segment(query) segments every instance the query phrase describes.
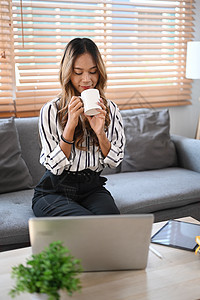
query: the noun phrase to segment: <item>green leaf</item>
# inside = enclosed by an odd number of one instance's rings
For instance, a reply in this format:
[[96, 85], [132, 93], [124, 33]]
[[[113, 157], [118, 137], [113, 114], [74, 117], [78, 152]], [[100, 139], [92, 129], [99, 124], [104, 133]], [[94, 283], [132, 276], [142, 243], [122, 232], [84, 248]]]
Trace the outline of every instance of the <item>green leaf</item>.
[[81, 289], [80, 279], [77, 278], [82, 271], [80, 260], [74, 258], [70, 253], [69, 249], [63, 246], [63, 244], [60, 240], [52, 243], [43, 251], [37, 254], [32, 255], [31, 258], [26, 261], [26, 265], [18, 264], [20, 265], [12, 267], [12, 272], [11, 276], [15, 279], [16, 283], [15, 287], [11, 289], [9, 293], [11, 297], [15, 297], [21, 293], [25, 292], [32, 293], [44, 293], [48, 295], [50, 300], [59, 300], [60, 297], [58, 292], [62, 289], [67, 291], [69, 295], [76, 291], [80, 291]]

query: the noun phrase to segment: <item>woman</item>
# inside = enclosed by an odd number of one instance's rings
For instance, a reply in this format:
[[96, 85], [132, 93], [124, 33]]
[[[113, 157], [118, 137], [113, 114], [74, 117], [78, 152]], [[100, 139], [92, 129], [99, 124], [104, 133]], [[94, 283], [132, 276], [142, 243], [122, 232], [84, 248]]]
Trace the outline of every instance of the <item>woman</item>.
[[[94, 215], [119, 214], [119, 211], [115, 204], [114, 200], [109, 191], [104, 187], [106, 178], [99, 176], [104, 167], [108, 166], [112, 168], [117, 166], [121, 163], [124, 153], [125, 139], [121, 116], [117, 107], [113, 102], [106, 100], [104, 93], [107, 77], [105, 67], [99, 51], [96, 45], [92, 40], [85, 38], [75, 38], [68, 43], [61, 61], [60, 72], [60, 80], [62, 91], [58, 99], [49, 102], [42, 107], [40, 114], [39, 125], [42, 148], [40, 160], [41, 164], [45, 166], [46, 172], [35, 189], [33, 200], [33, 210], [36, 216], [40, 217], [45, 216]], [[99, 104], [98, 114], [92, 117], [84, 115], [83, 103], [80, 98], [81, 92], [89, 88], [94, 88], [99, 90], [101, 97]]]

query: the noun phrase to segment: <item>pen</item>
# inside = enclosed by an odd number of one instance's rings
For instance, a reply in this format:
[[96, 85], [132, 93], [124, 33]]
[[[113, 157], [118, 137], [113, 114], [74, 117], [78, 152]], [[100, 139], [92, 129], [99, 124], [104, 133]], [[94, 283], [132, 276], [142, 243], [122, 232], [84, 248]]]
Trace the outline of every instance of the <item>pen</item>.
[[163, 259], [163, 256], [156, 250], [151, 246], [149, 246], [149, 250], [153, 253], [158, 257], [161, 259]]

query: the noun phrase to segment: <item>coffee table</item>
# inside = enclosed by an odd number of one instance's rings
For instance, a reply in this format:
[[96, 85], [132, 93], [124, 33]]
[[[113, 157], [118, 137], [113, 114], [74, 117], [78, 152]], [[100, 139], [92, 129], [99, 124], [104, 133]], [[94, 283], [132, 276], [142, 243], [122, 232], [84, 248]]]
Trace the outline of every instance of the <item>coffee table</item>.
[[[146, 270], [132, 271], [103, 272], [83, 273], [81, 276], [82, 286], [83, 286], [81, 294], [76, 294], [72, 297], [66, 297], [66, 300], [70, 299], [75, 300], [135, 300], [170, 300], [196, 300], [200, 299], [200, 255], [196, 255], [192, 252], [153, 244], [152, 247], [161, 253], [163, 257], [162, 259], [158, 257], [151, 252], [149, 252], [148, 264]], [[24, 263], [31, 254], [31, 247], [19, 249], [0, 253], [0, 299], [4, 300], [11, 299], [8, 292], [12, 286], [13, 282], [10, 276], [12, 266], [20, 263]], [[27, 300], [31, 299], [30, 294], [20, 294], [15, 300]], [[160, 222], [153, 225], [153, 233], [167, 222]], [[198, 223], [195, 219], [188, 217], [189, 218], [179, 219], [184, 221]]]

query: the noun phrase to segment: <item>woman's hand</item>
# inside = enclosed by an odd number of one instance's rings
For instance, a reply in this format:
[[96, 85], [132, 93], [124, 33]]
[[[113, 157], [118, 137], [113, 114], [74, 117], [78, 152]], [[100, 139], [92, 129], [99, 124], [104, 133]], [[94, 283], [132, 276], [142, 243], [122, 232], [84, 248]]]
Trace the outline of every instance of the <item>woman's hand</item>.
[[97, 136], [101, 135], [105, 133], [104, 131], [105, 123], [106, 112], [106, 108], [104, 104], [102, 99], [101, 98], [99, 104], [101, 108], [102, 109], [98, 108], [99, 114], [93, 116], [89, 116], [85, 115], [85, 116], [88, 120], [92, 129], [93, 129]]
[[80, 98], [76, 96], [73, 96], [70, 101], [69, 105], [68, 106], [68, 118], [67, 125], [74, 128], [75, 129], [78, 124], [79, 116], [80, 118], [81, 112], [82, 114], [84, 110], [83, 108], [83, 104]]
[[105, 127], [106, 108], [104, 104], [102, 99], [100, 99], [100, 101], [99, 105], [100, 105], [102, 109], [98, 109], [99, 113], [99, 114], [96, 115], [91, 117], [90, 116], [86, 116], [86, 117], [88, 120], [92, 129], [93, 129], [97, 136], [99, 143], [100, 148], [102, 153], [104, 157], [106, 157], [110, 150], [111, 146], [111, 144], [107, 137], [104, 129]]

